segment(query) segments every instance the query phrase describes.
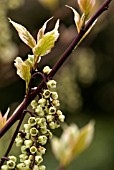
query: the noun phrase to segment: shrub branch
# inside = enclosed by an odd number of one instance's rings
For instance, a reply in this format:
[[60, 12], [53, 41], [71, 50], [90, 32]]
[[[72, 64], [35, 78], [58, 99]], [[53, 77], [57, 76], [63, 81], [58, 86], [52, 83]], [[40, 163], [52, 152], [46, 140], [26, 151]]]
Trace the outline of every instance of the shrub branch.
[[[47, 75], [47, 79], [51, 79], [61, 67], [62, 65], [66, 60], [72, 52], [74, 49], [77, 44], [78, 46], [78, 44], [84, 35], [92, 25], [95, 21], [97, 19], [98, 19], [101, 14], [108, 9], [109, 5], [110, 4], [112, 0], [106, 0], [100, 7], [97, 11], [89, 20], [83, 29], [81, 29], [80, 33], [79, 33], [69, 46], [63, 54], [57, 63], [53, 66], [52, 70], [48, 76]], [[20, 118], [20, 116], [30, 103], [36, 96], [41, 90], [45, 85], [45, 81], [43, 79], [42, 81], [38, 86], [36, 90], [33, 91], [35, 92], [30, 93], [26, 96], [25, 97], [23, 101], [14, 112], [10, 118], [8, 120], [4, 127], [1, 129], [0, 134], [0, 139], [6, 132], [7, 131], [8, 131], [11, 126]]]

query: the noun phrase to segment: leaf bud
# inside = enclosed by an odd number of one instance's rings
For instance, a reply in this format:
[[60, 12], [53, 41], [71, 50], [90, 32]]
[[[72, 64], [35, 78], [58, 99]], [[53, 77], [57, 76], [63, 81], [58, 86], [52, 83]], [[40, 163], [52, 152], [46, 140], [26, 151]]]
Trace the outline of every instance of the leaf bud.
[[54, 80], [49, 80], [47, 83], [47, 87], [52, 89], [55, 88], [56, 88], [56, 81]]
[[33, 142], [33, 141], [29, 139], [30, 140], [25, 140], [24, 143], [27, 149], [28, 148], [31, 146], [32, 146]]
[[38, 134], [38, 130], [34, 127], [30, 129], [30, 132], [31, 136], [36, 136]]
[[45, 74], [49, 74], [50, 73], [52, 69], [48, 66], [45, 66], [43, 69], [43, 73]]
[[32, 126], [36, 125], [36, 122], [35, 117], [30, 117], [28, 120], [28, 124], [30, 124]]
[[46, 103], [46, 99], [42, 98], [38, 101], [38, 104], [42, 107], [44, 107]]

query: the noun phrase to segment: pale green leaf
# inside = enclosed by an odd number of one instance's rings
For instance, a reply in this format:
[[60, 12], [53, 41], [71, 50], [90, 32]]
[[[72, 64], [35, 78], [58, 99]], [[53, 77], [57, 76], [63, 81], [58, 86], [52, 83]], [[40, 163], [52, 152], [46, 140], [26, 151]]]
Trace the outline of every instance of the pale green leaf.
[[55, 28], [51, 31], [47, 33], [38, 41], [36, 46], [33, 48], [33, 52], [36, 57], [35, 60], [36, 62], [40, 56], [43, 56], [49, 53], [54, 46], [55, 42], [55, 40], [56, 42], [59, 36], [58, 29], [59, 25], [59, 21], [58, 19], [55, 25]]
[[78, 139], [75, 140], [74, 144], [74, 148], [72, 148], [72, 153], [74, 156], [78, 155], [87, 148], [90, 144], [93, 138], [94, 130], [94, 124], [95, 124], [92, 120], [90, 123], [80, 130], [80, 135], [79, 133]]
[[43, 37], [47, 24], [53, 17], [51, 17], [51, 18], [47, 20], [39, 31], [37, 35], [37, 42]]
[[32, 35], [28, 32], [26, 28], [20, 24], [19, 24], [15, 22], [10, 19], [9, 20], [13, 26], [14, 26], [18, 33], [21, 40], [31, 48], [34, 48], [36, 44], [36, 42]]
[[3, 117], [1, 111], [0, 112], [0, 130], [5, 126], [7, 119], [8, 113], [9, 115], [10, 108], [9, 107], [4, 115]]
[[54, 153], [56, 158], [59, 160], [61, 165], [63, 165], [63, 167], [65, 167], [72, 162], [73, 159], [77, 156], [89, 146], [93, 138], [94, 128], [94, 123], [92, 120], [90, 123], [80, 130], [79, 129], [75, 124], [72, 124], [64, 129], [64, 131], [60, 139], [56, 137], [53, 137], [51, 142], [52, 146], [52, 149]]
[[81, 26], [81, 19], [79, 13], [73, 8], [67, 5], [65, 6], [69, 8], [73, 11], [74, 15], [74, 20], [77, 28], [78, 34], [80, 32]]
[[26, 88], [28, 88], [28, 86], [31, 76], [30, 70], [31, 68], [29, 62], [25, 61], [24, 61], [19, 57], [18, 56], [15, 60], [14, 66], [15, 65], [17, 69], [17, 73], [22, 79], [26, 81]]

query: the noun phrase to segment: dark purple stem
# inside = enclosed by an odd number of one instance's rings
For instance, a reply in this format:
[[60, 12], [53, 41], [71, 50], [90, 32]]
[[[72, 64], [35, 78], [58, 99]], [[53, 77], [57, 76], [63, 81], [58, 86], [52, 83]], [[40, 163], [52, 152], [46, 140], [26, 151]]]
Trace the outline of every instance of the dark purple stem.
[[[112, 0], [106, 0], [97, 11], [90, 19], [86, 25], [85, 25], [84, 29], [82, 29], [75, 39], [72, 42], [65, 52], [63, 54], [60, 59], [54, 66], [52, 70], [48, 76], [46, 77], [49, 79], [51, 79], [56, 73], [72, 52], [75, 47], [79, 42], [83, 36], [91, 26], [98, 17], [106, 10], [107, 10], [109, 5]], [[39, 85], [36, 90], [35, 89], [33, 93], [29, 95], [29, 98], [25, 98], [18, 108], [16, 109], [14, 113], [8, 120], [5, 126], [1, 129], [0, 134], [0, 138], [4, 135], [9, 128], [18, 120], [19, 116], [30, 103], [36, 96], [41, 90], [45, 85], [44, 79]]]

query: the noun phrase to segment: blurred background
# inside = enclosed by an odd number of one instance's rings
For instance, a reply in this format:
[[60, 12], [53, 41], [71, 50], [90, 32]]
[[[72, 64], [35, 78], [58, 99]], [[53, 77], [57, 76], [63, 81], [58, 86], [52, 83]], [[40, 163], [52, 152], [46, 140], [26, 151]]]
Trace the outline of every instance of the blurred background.
[[[76, 123], [80, 128], [89, 122], [89, 120], [94, 119], [96, 123], [94, 140], [89, 148], [75, 160], [72, 163], [67, 169], [70, 170], [114, 170], [114, 94], [114, 41], [114, 30], [113, 32], [114, 24], [114, 2], [112, 2], [108, 11], [107, 11], [101, 16], [93, 29], [76, 51], [74, 51], [58, 72], [55, 77], [58, 83], [58, 88], [61, 104], [61, 108], [66, 117], [66, 121], [69, 125], [71, 122]], [[43, 66], [48, 65], [52, 67], [77, 34], [77, 31], [73, 19], [73, 14], [71, 10], [65, 7], [66, 4], [73, 7], [79, 11], [78, 5], [76, 0], [0, 0], [0, 109], [3, 114], [5, 113], [8, 107], [10, 107], [12, 112], [23, 99], [25, 92], [25, 83], [16, 74], [16, 70], [14, 66], [14, 59], [18, 56], [22, 57], [24, 61], [27, 57], [27, 53], [32, 54], [31, 50], [19, 38], [16, 31], [8, 21], [8, 17], [17, 22], [23, 25], [31, 32], [34, 37], [36, 37], [38, 31], [46, 20], [53, 16], [55, 17], [48, 23], [47, 31], [53, 29], [55, 23], [58, 18], [60, 19], [60, 37], [55, 47], [48, 56], [43, 57], [39, 67], [42, 71]], [[47, 154], [45, 157], [45, 163], [47, 166], [47, 170], [54, 170], [58, 166], [58, 162], [53, 156], [50, 145], [47, 145]], [[6, 134], [0, 142], [0, 158], [5, 151], [6, 146], [10, 137], [13, 132], [15, 124]], [[99, 0], [96, 5], [96, 9], [104, 0]], [[13, 149], [11, 154], [18, 154], [17, 150]], [[60, 134], [56, 130], [57, 135]]]

